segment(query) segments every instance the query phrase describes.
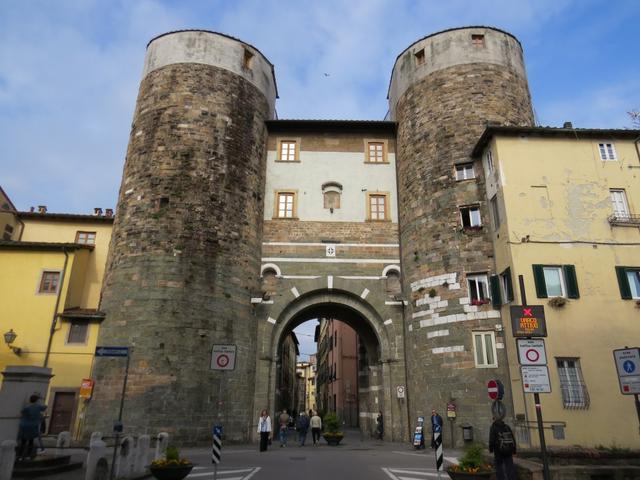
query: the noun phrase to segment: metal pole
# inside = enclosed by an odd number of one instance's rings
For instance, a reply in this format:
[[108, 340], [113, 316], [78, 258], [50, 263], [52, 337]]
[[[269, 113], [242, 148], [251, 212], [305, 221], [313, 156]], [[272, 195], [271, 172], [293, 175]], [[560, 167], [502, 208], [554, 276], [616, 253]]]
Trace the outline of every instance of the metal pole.
[[[639, 424], [640, 426], [640, 398], [638, 394], [634, 394], [636, 411], [637, 413]], [[639, 430], [640, 432], [640, 428], [639, 426]]]
[[217, 480], [217, 464], [214, 464], [214, 480]]
[[[132, 347], [130, 347], [127, 353], [127, 358], [126, 365], [120, 404], [119, 411], [118, 420], [118, 424], [121, 424], [127, 383], [128, 379], [128, 375], [130, 362], [130, 358], [132, 353]], [[120, 434], [121, 433], [117, 431], [116, 433], [110, 475], [110, 480], [114, 480], [115, 470], [115, 465]]]
[[[538, 431], [541, 450], [541, 454], [543, 465], [543, 476], [544, 480], [550, 480], [551, 478], [549, 468], [543, 424], [541, 405], [539, 393], [534, 393], [534, 399]], [[518, 275], [520, 288], [522, 305], [527, 306], [526, 294], [523, 275]]]

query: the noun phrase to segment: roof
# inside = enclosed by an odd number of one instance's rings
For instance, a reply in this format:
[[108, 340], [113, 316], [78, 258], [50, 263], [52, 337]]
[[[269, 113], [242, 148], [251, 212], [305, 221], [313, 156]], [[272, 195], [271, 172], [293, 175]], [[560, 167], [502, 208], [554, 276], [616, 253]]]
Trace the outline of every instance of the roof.
[[80, 250], [82, 249], [93, 250], [95, 245], [90, 245], [71, 243], [61, 243], [39, 242], [9, 241], [11, 240], [0, 240], [0, 250], [26, 250], [53, 251], [76, 250]]
[[[18, 210], [16, 208], [9, 197], [6, 193], [2, 188], [0, 185], [0, 195], [4, 196], [10, 207], [11, 211], [12, 211], [14, 212]], [[1, 205], [0, 208], [1, 210]]]
[[574, 139], [589, 138], [609, 139], [614, 138], [621, 139], [636, 140], [640, 139], [640, 130], [636, 129], [593, 129], [554, 127], [532, 127], [510, 126], [499, 126], [487, 126], [483, 133], [476, 144], [472, 152], [472, 157], [479, 157], [493, 136], [499, 135], [506, 136], [519, 136], [523, 135], [547, 137], [566, 137]]
[[96, 320], [102, 320], [106, 317], [106, 313], [96, 310], [98, 309], [82, 308], [76, 307], [74, 308], [69, 308], [64, 310], [59, 316], [63, 318], [79, 319]]
[[282, 132], [300, 132], [304, 131], [309, 132], [329, 131], [336, 132], [366, 132], [395, 134], [397, 123], [392, 121], [356, 120], [318, 119], [281, 119], [277, 120], [268, 120], [265, 122], [269, 133]]
[[19, 219], [39, 220], [43, 220], [47, 221], [50, 220], [73, 221], [87, 223], [113, 223], [115, 217], [102, 216], [86, 214], [55, 213], [25, 212], [16, 212]]

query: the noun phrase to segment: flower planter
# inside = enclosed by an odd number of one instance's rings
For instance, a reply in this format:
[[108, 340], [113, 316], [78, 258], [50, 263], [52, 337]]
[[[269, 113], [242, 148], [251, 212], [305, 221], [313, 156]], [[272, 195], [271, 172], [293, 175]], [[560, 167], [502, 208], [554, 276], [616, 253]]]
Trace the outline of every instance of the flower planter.
[[334, 434], [324, 434], [323, 437], [327, 442], [329, 446], [336, 446], [340, 443], [343, 438], [344, 435], [341, 433], [338, 433]]
[[157, 466], [149, 466], [150, 471], [154, 478], [161, 480], [181, 480], [187, 476], [190, 473], [194, 466], [193, 464], [188, 464], [184, 465], [171, 465], [159, 467]]
[[491, 476], [495, 474], [495, 471], [476, 472], [474, 473], [458, 471], [447, 470], [447, 474], [449, 475], [452, 480], [488, 480]]

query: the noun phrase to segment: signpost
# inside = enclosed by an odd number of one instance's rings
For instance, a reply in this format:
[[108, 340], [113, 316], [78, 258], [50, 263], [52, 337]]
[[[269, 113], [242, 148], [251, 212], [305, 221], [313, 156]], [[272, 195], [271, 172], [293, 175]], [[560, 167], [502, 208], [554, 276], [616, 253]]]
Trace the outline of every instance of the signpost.
[[626, 347], [623, 349], [614, 350], [613, 353], [619, 380], [620, 390], [623, 395], [634, 395], [636, 410], [639, 422], [640, 424], [640, 400], [639, 396], [640, 392], [640, 348], [630, 348]]
[[520, 338], [516, 339], [517, 345], [519, 361], [521, 365], [547, 365], [546, 353], [544, 339], [523, 339]]
[[401, 385], [400, 385], [396, 387], [397, 397], [398, 399], [405, 398], [405, 387]]
[[110, 479], [113, 480], [115, 473], [115, 464], [120, 434], [123, 430], [122, 421], [122, 417], [128, 377], [130, 361], [130, 353], [133, 349], [128, 347], [118, 346], [114, 347], [108, 346], [97, 346], [95, 352], [95, 357], [127, 357], [126, 365], [120, 404], [119, 410], [118, 419], [114, 426], [115, 438], [114, 448], [112, 462], [112, 467], [110, 473]]
[[434, 442], [436, 459], [437, 473], [439, 479], [440, 477], [440, 473], [443, 469], [443, 458], [442, 435], [440, 431], [436, 432], [434, 430]]
[[222, 430], [222, 425], [215, 425], [213, 428], [213, 435], [212, 458], [212, 462], [214, 465], [214, 480], [217, 480], [217, 466], [221, 460], [221, 450], [222, 446], [221, 442]]
[[494, 401], [498, 399], [498, 385], [496, 381], [497, 380], [492, 379], [488, 381], [487, 386], [489, 398]]
[[211, 364], [210, 368], [214, 370], [234, 370], [235, 366], [236, 349], [236, 345], [213, 345], [212, 349]]

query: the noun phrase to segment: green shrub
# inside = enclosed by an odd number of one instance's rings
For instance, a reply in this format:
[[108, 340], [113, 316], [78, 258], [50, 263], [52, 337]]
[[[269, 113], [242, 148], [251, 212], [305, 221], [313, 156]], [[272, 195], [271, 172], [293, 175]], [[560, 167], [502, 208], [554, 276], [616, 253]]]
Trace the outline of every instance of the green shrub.
[[323, 420], [323, 424], [327, 433], [336, 433], [340, 431], [341, 422], [339, 418], [336, 414], [332, 413], [328, 413]]
[[179, 452], [178, 448], [174, 446], [168, 446], [166, 450], [166, 452], [165, 456], [167, 460], [174, 460], [178, 461], [180, 459]]

